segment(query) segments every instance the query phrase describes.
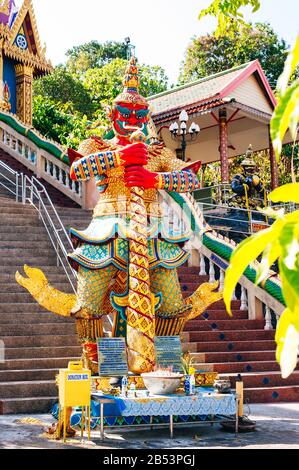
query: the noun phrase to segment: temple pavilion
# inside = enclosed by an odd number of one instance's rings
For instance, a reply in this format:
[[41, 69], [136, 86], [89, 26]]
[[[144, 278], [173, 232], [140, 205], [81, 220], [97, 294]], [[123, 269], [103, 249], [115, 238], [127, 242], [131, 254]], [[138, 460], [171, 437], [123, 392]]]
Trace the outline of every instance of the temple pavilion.
[[52, 71], [52, 64], [45, 58], [46, 48], [42, 47], [37, 27], [36, 20], [31, 0], [24, 0], [20, 9], [17, 8], [14, 0], [0, 0], [0, 109], [16, 114], [21, 121], [28, 125], [32, 125], [32, 92], [33, 78], [42, 76]]
[[[190, 122], [194, 122], [200, 127], [201, 131], [198, 139], [188, 145], [186, 157], [188, 161], [202, 160], [203, 164], [221, 161], [221, 177], [222, 183], [229, 183], [229, 159], [244, 154], [250, 143], [254, 151], [258, 151], [268, 149], [271, 166], [271, 181], [273, 189], [278, 186], [278, 170], [269, 133], [269, 126], [272, 114], [276, 104], [276, 99], [258, 60], [256, 60], [237, 67], [224, 71], [156, 95], [149, 98], [153, 119], [159, 135], [169, 148], [178, 151], [180, 146], [179, 142], [174, 140], [169, 129], [170, 125], [177, 120], [182, 110], [186, 110], [189, 116]], [[287, 135], [284, 144], [290, 141], [291, 136]]]

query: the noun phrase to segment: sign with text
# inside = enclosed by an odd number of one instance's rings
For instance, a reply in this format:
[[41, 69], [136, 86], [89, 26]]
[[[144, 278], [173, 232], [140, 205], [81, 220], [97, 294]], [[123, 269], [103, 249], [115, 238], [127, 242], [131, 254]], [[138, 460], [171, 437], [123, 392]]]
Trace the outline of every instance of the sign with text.
[[182, 372], [182, 366], [181, 362], [182, 356], [182, 349], [181, 340], [179, 336], [172, 337], [155, 337], [156, 362], [157, 367], [167, 368], [172, 367], [174, 372]]
[[99, 376], [123, 376], [128, 374], [128, 370], [125, 338], [99, 338], [97, 343], [98, 349]]

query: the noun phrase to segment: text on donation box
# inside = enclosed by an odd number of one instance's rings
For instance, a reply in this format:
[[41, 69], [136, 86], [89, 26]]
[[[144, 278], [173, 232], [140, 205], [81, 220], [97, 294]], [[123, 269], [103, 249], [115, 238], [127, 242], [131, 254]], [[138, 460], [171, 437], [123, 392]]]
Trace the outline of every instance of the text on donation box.
[[99, 373], [100, 376], [123, 376], [128, 374], [128, 369], [125, 338], [99, 338], [97, 343], [98, 347], [98, 351]]
[[156, 362], [158, 367], [167, 368], [171, 368], [175, 372], [181, 372], [182, 368], [182, 362], [181, 364], [182, 356], [182, 351], [181, 340], [179, 336], [172, 337], [155, 337]]

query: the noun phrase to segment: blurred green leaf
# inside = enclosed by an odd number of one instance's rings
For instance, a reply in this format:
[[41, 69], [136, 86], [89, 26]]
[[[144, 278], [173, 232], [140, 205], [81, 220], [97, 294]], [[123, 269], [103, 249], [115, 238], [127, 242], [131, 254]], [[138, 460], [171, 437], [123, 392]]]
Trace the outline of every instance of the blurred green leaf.
[[271, 120], [271, 137], [277, 160], [280, 157], [282, 149], [282, 143], [285, 135], [289, 127], [291, 132], [292, 137], [295, 141], [299, 114], [299, 79], [296, 79], [283, 95], [279, 96], [277, 105]]
[[282, 249], [278, 240], [274, 240], [273, 243], [268, 245], [264, 251], [263, 256], [258, 268], [257, 273], [256, 285], [258, 285], [264, 281], [267, 277], [269, 273], [269, 271], [271, 267], [278, 258], [280, 257]]
[[260, 232], [243, 241], [234, 251], [230, 261], [230, 265], [226, 272], [224, 286], [224, 299], [228, 313], [232, 316], [231, 307], [231, 301], [234, 290], [241, 276], [249, 264], [259, 256], [267, 246], [277, 239], [284, 223], [279, 219], [268, 229]]
[[281, 367], [282, 375], [283, 378], [287, 378], [295, 369], [297, 365], [297, 358], [299, 342], [299, 310], [298, 306], [293, 313], [290, 309], [286, 309], [279, 320], [277, 326], [275, 338], [277, 345], [276, 358]]
[[289, 202], [299, 203], [299, 183], [291, 183], [277, 188], [273, 191], [272, 191], [268, 197], [270, 201], [275, 202], [273, 203], [284, 202], [286, 203]]
[[299, 34], [298, 36], [295, 45], [293, 49], [289, 54], [287, 59], [285, 63], [284, 70], [279, 79], [277, 85], [277, 89], [278, 93], [282, 95], [285, 94], [288, 84], [292, 75], [296, 69], [299, 63]]

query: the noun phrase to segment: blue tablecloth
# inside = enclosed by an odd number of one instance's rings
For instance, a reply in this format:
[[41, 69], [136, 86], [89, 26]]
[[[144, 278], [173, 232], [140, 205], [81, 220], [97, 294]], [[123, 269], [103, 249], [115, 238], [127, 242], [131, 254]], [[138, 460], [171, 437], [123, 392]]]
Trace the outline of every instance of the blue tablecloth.
[[207, 391], [206, 389], [198, 388], [194, 396], [187, 396], [183, 394], [178, 394], [167, 396], [152, 396], [148, 398], [127, 398], [116, 396], [103, 395], [99, 392], [92, 393], [92, 397], [95, 401], [98, 398], [107, 398], [113, 400], [119, 411], [119, 416], [129, 417], [130, 416], [166, 416], [215, 415], [236, 415], [236, 399], [234, 394], [229, 394], [221, 395], [213, 391]]

